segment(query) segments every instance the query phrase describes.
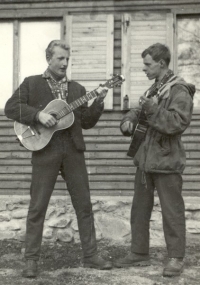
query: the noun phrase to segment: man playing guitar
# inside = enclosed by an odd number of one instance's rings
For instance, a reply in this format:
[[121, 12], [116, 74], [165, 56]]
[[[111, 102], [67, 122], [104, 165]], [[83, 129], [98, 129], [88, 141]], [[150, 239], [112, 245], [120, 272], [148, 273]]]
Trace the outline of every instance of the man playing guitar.
[[[80, 237], [83, 251], [83, 261], [84, 267], [90, 267], [98, 269], [111, 269], [112, 265], [109, 261], [106, 261], [97, 254], [97, 249], [93, 216], [88, 179], [84, 156], [85, 144], [83, 139], [82, 130], [92, 128], [98, 121], [104, 109], [104, 98], [107, 92], [107, 88], [100, 87], [95, 91], [97, 97], [89, 108], [83, 100], [81, 106], [74, 110], [74, 118], [69, 128], [60, 130], [54, 133], [49, 143], [41, 149], [33, 152], [32, 157], [32, 164], [31, 199], [27, 219], [27, 223], [25, 249], [25, 254], [26, 264], [23, 273], [24, 277], [33, 278], [38, 275], [37, 262], [39, 258], [42, 239], [43, 227], [45, 216], [49, 202], [59, 171], [61, 170], [62, 175], [66, 182], [77, 217]], [[85, 88], [76, 82], [67, 80], [66, 71], [70, 54], [69, 48], [64, 41], [54, 40], [48, 46], [46, 50], [46, 58], [48, 67], [44, 74], [27, 77], [24, 81], [7, 102], [5, 108], [5, 113], [7, 117], [25, 125], [28, 135], [24, 136], [24, 131], [19, 137], [22, 143], [32, 136], [35, 139], [40, 138], [40, 132], [50, 129], [59, 124], [58, 119], [50, 113], [44, 111], [44, 108], [54, 100], [58, 101], [63, 100], [70, 104], [74, 101], [80, 102], [86, 93]], [[34, 133], [34, 125], [38, 125], [42, 128]]]
[[163, 276], [175, 276], [180, 275], [183, 270], [183, 261], [185, 253], [185, 227], [184, 204], [182, 193], [182, 174], [185, 166], [186, 158], [185, 153], [181, 139], [181, 135], [190, 124], [193, 107], [193, 96], [195, 92], [195, 88], [193, 84], [188, 84], [181, 78], [174, 75], [172, 71], [168, 68], [170, 61], [170, 52], [167, 46], [158, 43], [149, 47], [143, 51], [142, 56], [144, 65], [143, 70], [150, 81], [155, 79], [154, 83], [144, 95], [140, 97], [139, 103], [137, 107], [129, 111], [124, 117], [121, 123], [121, 130], [124, 135], [129, 136], [133, 135], [132, 144], [127, 155], [134, 157], [134, 163], [137, 168], [135, 180], [135, 190], [131, 214], [131, 224], [132, 238], [131, 251], [127, 256], [116, 261], [115, 265], [119, 267], [142, 266], [149, 265], [149, 227], [151, 214], [154, 203], [154, 190], [156, 189], [159, 197], [162, 211], [164, 233], [167, 246], [168, 256], [168, 261], [163, 271]]

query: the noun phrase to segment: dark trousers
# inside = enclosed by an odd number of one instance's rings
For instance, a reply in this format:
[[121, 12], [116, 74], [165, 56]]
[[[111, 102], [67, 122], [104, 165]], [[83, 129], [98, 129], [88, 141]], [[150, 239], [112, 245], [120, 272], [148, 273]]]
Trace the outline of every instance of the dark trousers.
[[168, 255], [170, 257], [183, 258], [185, 254], [185, 211], [184, 202], [181, 194], [182, 190], [182, 178], [180, 174], [152, 174], [148, 173], [144, 174], [141, 170], [137, 169], [135, 180], [135, 193], [134, 195], [131, 213], [131, 219], [132, 241], [131, 251], [136, 253], [145, 254], [149, 254], [149, 234], [150, 218], [154, 203], [154, 189], [156, 188], [160, 201], [162, 213], [164, 235], [167, 247]]
[[76, 213], [78, 223], [80, 238], [82, 244], [83, 256], [88, 257], [96, 254], [97, 250], [93, 215], [89, 189], [88, 177], [85, 162], [84, 153], [76, 149], [70, 136], [64, 138], [63, 132], [58, 131], [53, 137], [47, 147], [42, 150], [33, 153], [32, 162], [33, 167], [32, 172], [31, 197], [27, 220], [25, 251], [25, 259], [31, 259], [38, 260], [40, 255], [40, 251], [42, 239], [43, 228], [45, 216], [51, 195], [53, 191], [59, 170], [62, 170], [62, 175], [66, 182], [71, 198], [72, 203]]

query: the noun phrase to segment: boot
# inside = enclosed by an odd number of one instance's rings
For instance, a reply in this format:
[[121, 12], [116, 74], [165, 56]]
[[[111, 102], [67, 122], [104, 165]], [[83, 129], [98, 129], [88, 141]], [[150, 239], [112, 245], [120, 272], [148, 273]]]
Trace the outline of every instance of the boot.
[[25, 268], [24, 269], [22, 273], [22, 276], [26, 278], [33, 278], [37, 277], [38, 273], [37, 262], [34, 260], [26, 260]]
[[114, 264], [116, 267], [120, 268], [124, 267], [141, 266], [149, 266], [150, 264], [150, 259], [148, 254], [147, 254], [129, 253], [128, 255], [123, 258], [118, 259]]
[[181, 276], [179, 275], [183, 272], [184, 262], [182, 258], [169, 258], [168, 262], [164, 268], [163, 272], [163, 276], [166, 277]]
[[103, 270], [110, 270], [112, 267], [112, 263], [108, 261], [104, 260], [104, 259], [97, 255], [93, 255], [95, 256], [89, 257], [84, 258], [83, 263], [84, 263], [84, 267], [87, 268], [93, 268]]

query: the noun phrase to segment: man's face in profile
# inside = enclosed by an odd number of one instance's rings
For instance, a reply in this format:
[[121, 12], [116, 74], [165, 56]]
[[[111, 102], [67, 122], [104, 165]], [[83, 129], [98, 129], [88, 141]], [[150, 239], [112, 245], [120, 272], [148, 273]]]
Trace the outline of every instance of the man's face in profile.
[[143, 70], [145, 73], [149, 80], [156, 79], [159, 77], [161, 70], [160, 60], [159, 62], [154, 61], [152, 57], [150, 56], [152, 55], [147, 54], [143, 59], [143, 65], [144, 63]]

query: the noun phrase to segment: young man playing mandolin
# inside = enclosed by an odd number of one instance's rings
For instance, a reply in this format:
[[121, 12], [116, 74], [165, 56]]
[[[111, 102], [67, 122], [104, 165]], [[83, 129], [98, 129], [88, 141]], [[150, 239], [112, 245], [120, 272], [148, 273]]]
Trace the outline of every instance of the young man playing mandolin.
[[[111, 263], [103, 259], [97, 254], [97, 250], [92, 205], [90, 199], [89, 185], [84, 156], [85, 144], [83, 139], [82, 130], [92, 128], [98, 121], [104, 109], [104, 101], [108, 88], [99, 87], [95, 92], [97, 97], [89, 108], [81, 98], [86, 94], [85, 88], [76, 82], [67, 80], [66, 71], [70, 54], [69, 49], [65, 42], [59, 40], [51, 41], [46, 50], [46, 58], [49, 66], [43, 75], [28, 76], [7, 102], [5, 108], [5, 113], [7, 117], [25, 125], [31, 126], [38, 125], [48, 130], [60, 123], [55, 116], [44, 111], [44, 109], [52, 100], [56, 99], [63, 100], [69, 104], [76, 100], [78, 102], [83, 101], [81, 106], [74, 110], [74, 122], [70, 122], [69, 128], [56, 131], [53, 135], [49, 143], [43, 148], [32, 153], [32, 179], [30, 192], [31, 196], [30, 204], [27, 219], [27, 223], [25, 247], [25, 254], [26, 264], [23, 273], [23, 277], [36, 277], [38, 273], [37, 264], [40, 254], [44, 220], [48, 205], [59, 171], [61, 170], [62, 175], [66, 182], [77, 217], [80, 237], [82, 245], [84, 267], [88, 267], [100, 269], [111, 269]], [[40, 136], [41, 129], [33, 128], [30, 134], [34, 133], [34, 138]], [[22, 142], [26, 140], [24, 136]]]
[[138, 106], [127, 113], [123, 119], [120, 126], [123, 134], [127, 136], [133, 135], [132, 144], [128, 154], [134, 157], [134, 163], [137, 168], [135, 180], [135, 190], [131, 213], [131, 225], [132, 237], [131, 252], [126, 256], [116, 261], [115, 265], [119, 267], [142, 266], [149, 265], [149, 226], [151, 214], [154, 203], [154, 190], [156, 189], [159, 197], [162, 211], [163, 227], [168, 253], [168, 261], [163, 270], [163, 276], [176, 276], [180, 275], [183, 269], [185, 250], [185, 226], [184, 203], [182, 196], [182, 173], [184, 169], [186, 160], [185, 152], [181, 140], [181, 135], [190, 124], [193, 107], [193, 96], [195, 92], [195, 86], [191, 84], [187, 84], [182, 78], [174, 75], [172, 71], [168, 68], [170, 61], [170, 50], [164, 45], [157, 43], [143, 51], [142, 56], [144, 65], [143, 69], [149, 80], [155, 79], [155, 83], [140, 98]]

